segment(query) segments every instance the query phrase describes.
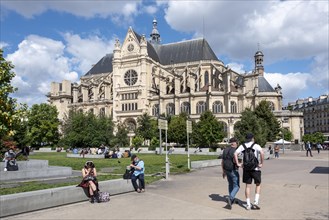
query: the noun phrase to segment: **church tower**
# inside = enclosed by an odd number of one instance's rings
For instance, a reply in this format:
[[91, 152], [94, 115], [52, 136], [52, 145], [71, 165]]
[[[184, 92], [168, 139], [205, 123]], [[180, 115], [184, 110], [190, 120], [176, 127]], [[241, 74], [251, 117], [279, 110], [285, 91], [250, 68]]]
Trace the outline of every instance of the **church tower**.
[[265, 75], [264, 74], [263, 59], [264, 55], [263, 54], [259, 49], [255, 54], [254, 59], [255, 57], [255, 72], [259, 74], [261, 76]]
[[150, 38], [150, 43], [155, 44], [160, 44], [161, 41], [159, 31], [158, 33], [157, 26], [157, 20], [155, 19], [153, 19], [153, 27], [152, 31], [150, 35], [151, 39]]

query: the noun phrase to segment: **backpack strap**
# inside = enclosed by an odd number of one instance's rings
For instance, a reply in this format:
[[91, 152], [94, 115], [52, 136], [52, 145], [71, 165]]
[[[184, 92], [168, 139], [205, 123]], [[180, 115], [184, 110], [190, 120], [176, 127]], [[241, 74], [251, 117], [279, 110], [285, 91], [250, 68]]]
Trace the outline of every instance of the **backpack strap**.
[[245, 151], [247, 148], [247, 146], [246, 148], [245, 143], [242, 143], [242, 145]]

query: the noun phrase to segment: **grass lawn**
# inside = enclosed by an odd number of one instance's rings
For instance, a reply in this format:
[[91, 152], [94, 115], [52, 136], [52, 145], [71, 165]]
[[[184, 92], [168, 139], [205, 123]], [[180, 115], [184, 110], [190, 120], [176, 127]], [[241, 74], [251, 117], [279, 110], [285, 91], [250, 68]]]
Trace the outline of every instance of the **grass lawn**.
[[[87, 160], [92, 160], [96, 167], [99, 181], [122, 178], [122, 176], [126, 168], [130, 163], [130, 158], [110, 159], [69, 158], [67, 158], [65, 151], [60, 153], [36, 153], [28, 158], [33, 159], [48, 160], [50, 166], [62, 166], [71, 167], [74, 170], [82, 171], [81, 170]], [[13, 194], [15, 193], [32, 191], [59, 187], [64, 186], [77, 185], [81, 180], [80, 176], [79, 178], [71, 178], [67, 179], [63, 182], [58, 183], [54, 183], [51, 181], [41, 181], [1, 183], [0, 191], [0, 195]], [[149, 154], [137, 154], [140, 159], [144, 161], [145, 165], [145, 180], [146, 184], [156, 181], [164, 177], [161, 176], [153, 176], [153, 174], [161, 173], [165, 173], [165, 154], [161, 155]], [[170, 174], [176, 174], [189, 172], [187, 164], [187, 155], [169, 155], [170, 169]], [[204, 160], [217, 159], [217, 156], [197, 155], [190, 155], [190, 160], [193, 161]]]

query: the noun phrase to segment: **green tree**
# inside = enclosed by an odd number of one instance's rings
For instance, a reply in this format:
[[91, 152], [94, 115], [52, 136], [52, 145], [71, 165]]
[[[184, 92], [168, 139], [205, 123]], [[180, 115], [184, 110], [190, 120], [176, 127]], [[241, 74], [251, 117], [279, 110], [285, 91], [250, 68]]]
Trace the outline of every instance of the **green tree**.
[[285, 128], [281, 128], [280, 130], [281, 136], [278, 137], [281, 138], [282, 138], [282, 132], [283, 134], [284, 140], [292, 141], [291, 140], [293, 139], [293, 135], [291, 131], [289, 129]]
[[56, 107], [48, 104], [42, 103], [44, 104], [36, 104], [32, 106], [28, 113], [27, 118], [27, 141], [33, 146], [37, 146], [39, 147], [44, 144], [48, 145], [49, 144], [55, 144], [59, 141], [59, 137], [58, 126], [59, 126], [58, 113]]
[[305, 134], [302, 138], [303, 142], [305, 142], [309, 141], [311, 143], [320, 143], [322, 144], [326, 139], [324, 135], [320, 132], [315, 132], [317, 133], [309, 134]]
[[193, 137], [194, 144], [201, 146], [205, 146], [210, 147], [214, 145], [222, 140], [224, 136], [223, 126], [215, 117], [212, 113], [211, 111], [206, 111], [201, 115], [200, 120], [196, 125], [196, 126], [192, 127], [193, 131], [192, 135]]
[[246, 134], [250, 133], [254, 134], [255, 142], [257, 142], [260, 146], [264, 146], [266, 144], [269, 130], [268, 130], [266, 122], [262, 119], [258, 118], [256, 114], [249, 108], [246, 108], [241, 114], [241, 120], [236, 123], [234, 127], [235, 133], [235, 135], [241, 143], [246, 141], [245, 136], [246, 138]]
[[5, 60], [3, 56], [3, 51], [4, 50], [0, 49], [0, 138], [1, 142], [7, 139], [15, 134], [15, 123], [18, 123], [21, 117], [21, 110], [17, 104], [17, 100], [11, 97], [10, 98], [10, 94], [18, 90], [11, 85], [11, 80], [15, 77], [15, 73], [11, 71], [15, 66], [10, 62]]
[[142, 114], [144, 115], [138, 117], [137, 120], [138, 125], [136, 133], [142, 137], [143, 137], [144, 140], [151, 140], [156, 134], [157, 129], [153, 119], [146, 113]]
[[129, 141], [128, 132], [129, 132], [125, 125], [120, 123], [117, 126], [117, 132], [115, 138], [115, 144], [119, 146], [120, 147], [128, 147], [130, 142]]
[[101, 116], [97, 117], [92, 113], [84, 113], [80, 111], [70, 111], [68, 115], [64, 117], [64, 121], [62, 126], [63, 136], [60, 143], [61, 144], [73, 147], [77, 147], [81, 148], [86, 147], [97, 147], [103, 144], [111, 146], [115, 145], [114, 144], [113, 125], [112, 118], [105, 116]]
[[132, 145], [134, 146], [136, 150], [143, 145], [144, 139], [142, 136], [138, 135], [136, 135], [132, 140]]
[[267, 135], [266, 140], [269, 141], [275, 141], [277, 137], [280, 132], [280, 124], [279, 122], [272, 112], [268, 101], [264, 100], [262, 100], [257, 106], [255, 109], [255, 113], [258, 119], [263, 119], [263, 120], [265, 123], [268, 131], [272, 131], [270, 132], [268, 132]]
[[187, 115], [183, 113], [178, 116], [174, 116], [172, 117], [169, 125], [168, 126], [168, 141], [170, 142], [174, 142], [180, 144], [186, 144], [187, 141], [186, 126]]

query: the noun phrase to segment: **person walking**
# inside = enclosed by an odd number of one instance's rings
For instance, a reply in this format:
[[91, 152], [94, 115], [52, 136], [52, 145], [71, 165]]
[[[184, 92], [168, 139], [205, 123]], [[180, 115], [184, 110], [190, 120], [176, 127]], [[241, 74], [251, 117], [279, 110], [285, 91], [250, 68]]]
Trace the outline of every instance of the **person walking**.
[[317, 149], [319, 155], [321, 149], [323, 149], [322, 145], [319, 143], [317, 145]]
[[[235, 163], [240, 167], [243, 167], [243, 181], [246, 185], [245, 191], [246, 203], [247, 201], [246, 210], [255, 209], [260, 209], [259, 202], [261, 186], [261, 169], [263, 165], [264, 159], [264, 153], [262, 149], [259, 145], [254, 142], [254, 135], [250, 133], [246, 135], [246, 142], [240, 145], [236, 150], [234, 154]], [[253, 179], [256, 186], [255, 191], [255, 197], [254, 202], [255, 203], [251, 204], [250, 199], [250, 193], [252, 181]], [[243, 153], [243, 164], [238, 161], [238, 154]], [[258, 159], [260, 155], [260, 160]]]
[[229, 209], [232, 209], [232, 205], [235, 201], [235, 197], [239, 190], [240, 186], [239, 184], [240, 180], [239, 176], [238, 167], [235, 162], [234, 159], [234, 153], [237, 147], [237, 139], [233, 137], [229, 140], [230, 146], [226, 147], [223, 152], [222, 157], [221, 168], [222, 166], [222, 172], [223, 178], [227, 177], [228, 185], [228, 190], [229, 194], [227, 198], [227, 205]]
[[310, 156], [313, 157], [312, 153], [311, 149], [312, 151], [311, 143], [308, 141], [307, 140], [306, 147], [306, 156], [308, 157], [309, 152], [310, 154]]
[[274, 149], [275, 151], [275, 158], [279, 158], [279, 154], [280, 148], [277, 144]]
[[[144, 166], [144, 161], [140, 160], [137, 155], [133, 154], [131, 157], [131, 159], [132, 163], [130, 165], [131, 169], [134, 169], [134, 171], [131, 177], [132, 184], [136, 192], [141, 193], [141, 192], [145, 192], [145, 188], [144, 171], [145, 171]], [[137, 184], [137, 179], [139, 180], [139, 184]]]

